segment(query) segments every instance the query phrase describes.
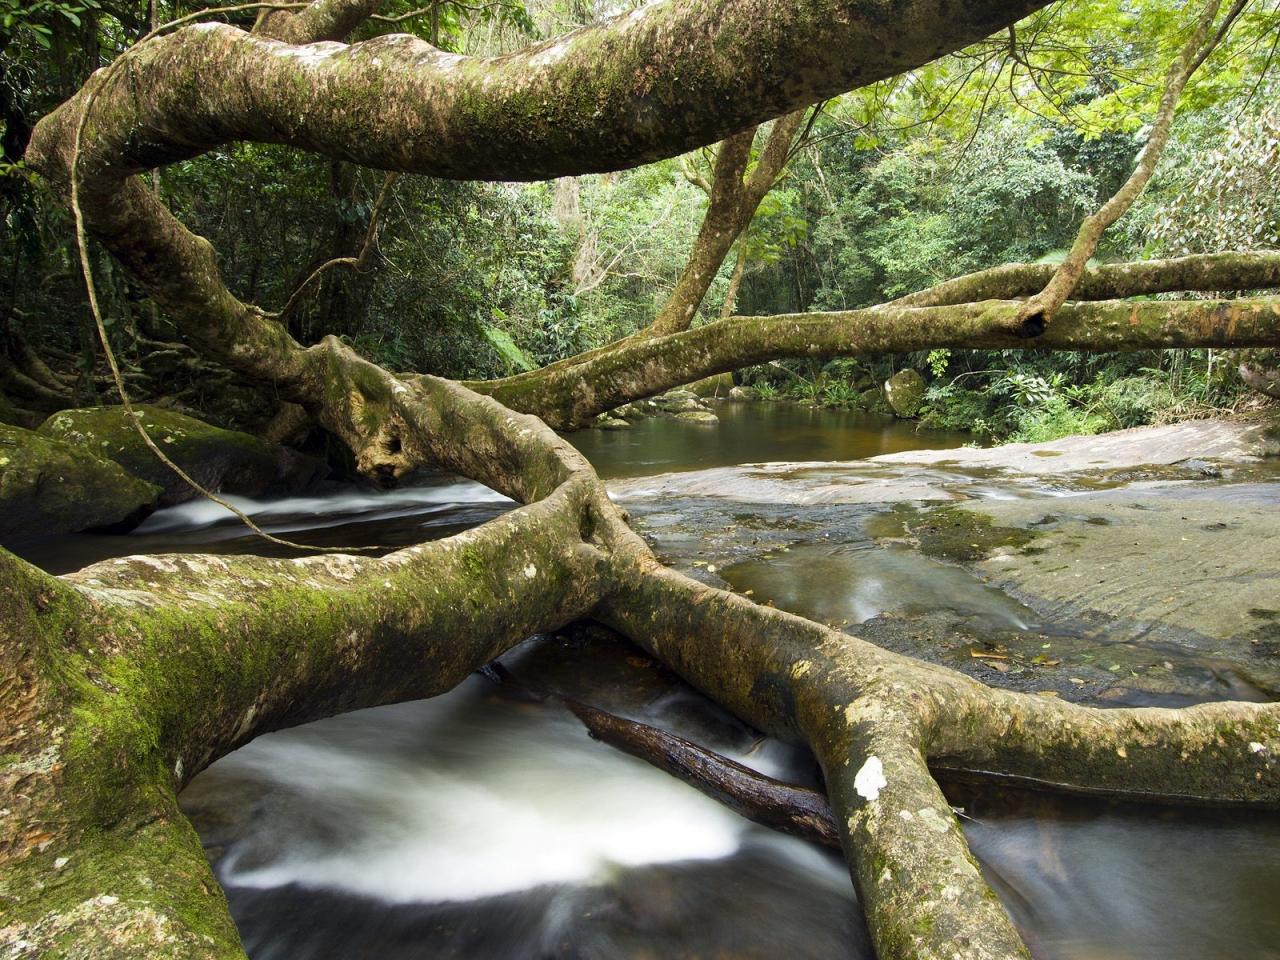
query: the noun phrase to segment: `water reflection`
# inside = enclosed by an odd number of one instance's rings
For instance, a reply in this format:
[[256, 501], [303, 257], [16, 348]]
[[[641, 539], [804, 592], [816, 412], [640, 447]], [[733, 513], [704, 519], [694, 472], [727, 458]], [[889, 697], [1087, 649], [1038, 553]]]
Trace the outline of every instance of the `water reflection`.
[[988, 586], [963, 568], [933, 560], [912, 549], [861, 544], [809, 544], [726, 568], [720, 574], [739, 591], [751, 590], [757, 602], [771, 601], [780, 608], [823, 622], [844, 625], [859, 624], [886, 613], [909, 617], [945, 608], [968, 618], [975, 630], [1026, 630], [1038, 620], [1035, 613], [1000, 590]]
[[720, 424], [708, 427], [667, 418], [652, 418], [636, 422], [630, 429], [615, 431], [585, 430], [567, 437], [588, 457], [603, 478], [647, 476], [678, 470], [699, 470], [711, 467], [779, 461], [831, 461], [860, 459], [908, 450], [952, 448], [973, 440], [972, 435], [955, 432], [918, 430], [915, 423], [872, 414], [787, 403], [718, 402], [713, 406]]

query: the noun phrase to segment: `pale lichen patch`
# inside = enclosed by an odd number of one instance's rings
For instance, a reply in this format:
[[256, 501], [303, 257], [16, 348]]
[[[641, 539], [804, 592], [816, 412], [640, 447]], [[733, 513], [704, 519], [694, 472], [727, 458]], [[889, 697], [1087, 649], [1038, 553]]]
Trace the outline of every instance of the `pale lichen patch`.
[[888, 784], [882, 762], [876, 755], [869, 755], [856, 775], [854, 781], [854, 787], [859, 796], [869, 802], [874, 802], [878, 797], [880, 793]]

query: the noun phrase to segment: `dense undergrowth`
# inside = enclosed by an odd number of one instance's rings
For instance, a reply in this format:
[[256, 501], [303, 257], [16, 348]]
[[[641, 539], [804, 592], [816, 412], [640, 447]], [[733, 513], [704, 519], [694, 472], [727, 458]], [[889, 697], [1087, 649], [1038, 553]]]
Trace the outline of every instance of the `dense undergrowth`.
[[[462, 183], [401, 176], [379, 206], [383, 175], [279, 147], [243, 144], [164, 169], [154, 186], [192, 228], [212, 241], [234, 292], [285, 314], [288, 329], [304, 343], [334, 332], [382, 365], [455, 377], [484, 378], [520, 372], [599, 346], [647, 326], [676, 282], [707, 202], [689, 172], [710, 169], [704, 152], [620, 173], [533, 184]], [[1153, 0], [1125, 5], [1066, 0], [1054, 6], [1053, 45], [1037, 46], [1037, 22], [959, 55], [825, 104], [712, 285], [694, 324], [717, 318], [741, 261], [736, 313], [763, 314], [868, 307], [965, 272], [1009, 262], [1054, 261], [1069, 245], [1079, 223], [1130, 171], [1178, 20], [1178, 4]], [[878, 385], [906, 365], [928, 380], [921, 426], [972, 431], [986, 438], [1032, 440], [1219, 413], [1256, 402], [1235, 372], [1239, 357], [1203, 349], [1115, 356], [957, 351], [824, 362], [786, 361], [736, 374], [759, 393], [839, 406], [883, 409]], [[65, 405], [111, 401], [93, 336], [65, 216], [21, 162], [26, 133], [36, 120], [145, 29], [145, 5], [131, 0], [51, 0], [9, 14], [0, 30], [0, 221], [0, 347], [12, 355], [18, 339], [34, 345], [66, 382]], [[1188, 91], [1169, 149], [1149, 190], [1102, 243], [1099, 260], [1280, 247], [1280, 130], [1271, 75], [1277, 12], [1262, 2], [1235, 28], [1223, 64]], [[166, 400], [222, 423], [242, 422], [264, 404], [252, 391], [217, 381], [182, 353], [182, 337], [111, 260], [95, 250], [109, 329], [140, 400]], [[362, 34], [411, 29], [452, 50], [499, 53], [602, 13], [579, 0], [503, 1], [476, 15], [467, 5], [443, 3], [433, 21], [366, 24]], [[368, 242], [372, 248], [361, 265], [314, 271], [335, 257], [353, 257]], [[0, 420], [17, 401], [0, 388]], [[385, 12], [413, 9], [397, 0]]]

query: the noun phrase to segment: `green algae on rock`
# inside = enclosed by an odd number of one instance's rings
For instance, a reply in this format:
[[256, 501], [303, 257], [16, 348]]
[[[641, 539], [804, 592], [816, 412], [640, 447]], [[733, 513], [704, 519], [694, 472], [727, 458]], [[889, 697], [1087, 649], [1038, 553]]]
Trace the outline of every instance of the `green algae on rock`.
[[0, 424], [0, 539], [113, 527], [128, 527], [140, 521], [157, 506], [160, 488], [136, 477], [111, 460], [102, 459], [82, 447], [18, 427]]
[[[298, 455], [245, 433], [219, 428], [180, 413], [150, 405], [139, 405], [134, 408], [144, 427], [162, 451], [201, 484], [216, 491], [255, 496], [277, 487], [300, 485], [314, 477], [315, 468]], [[162, 488], [160, 504], [165, 507], [195, 498], [199, 494], [148, 449], [121, 406], [105, 406], [62, 411], [50, 417], [39, 429], [40, 433], [66, 442], [116, 462], [132, 474]]]

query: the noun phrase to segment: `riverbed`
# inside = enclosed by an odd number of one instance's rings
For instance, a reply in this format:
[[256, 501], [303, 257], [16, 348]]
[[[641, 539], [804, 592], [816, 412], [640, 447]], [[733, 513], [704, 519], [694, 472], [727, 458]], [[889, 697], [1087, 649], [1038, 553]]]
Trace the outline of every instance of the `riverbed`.
[[[475, 677], [442, 698], [366, 710], [262, 737], [210, 767], [183, 793], [252, 958], [512, 958], [872, 958], [845, 864], [837, 856], [748, 823], [662, 773], [589, 739], [573, 716]], [[1135, 617], [1044, 601], [1027, 557], [1023, 577], [915, 548], [908, 535], [920, 512], [939, 502], [1006, 504], [1009, 521], [1066, 540], [1078, 529], [1112, 532], [1129, 518], [1114, 502], [1088, 499], [1117, 488], [1139, 506], [1192, 487], [1223, 510], [1244, 495], [1280, 506], [1280, 479], [1260, 466], [1238, 476], [1178, 465], [1171, 472], [1108, 477], [1012, 475], [960, 463], [829, 463], [959, 446], [964, 437], [926, 433], [887, 418], [777, 404], [720, 403], [718, 427], [655, 418], [624, 432], [591, 431], [571, 437], [613, 485], [660, 556], [694, 576], [1003, 684], [1107, 705], [1275, 698], [1279, 684], [1256, 649], [1268, 634], [1213, 637], [1192, 620], [1134, 632]], [[1280, 957], [1280, 818], [1255, 812], [1143, 807], [953, 784], [948, 788], [976, 856], [1037, 957], [1058, 960], [1275, 960]], [[511, 673], [615, 712], [669, 729], [777, 777], [816, 785], [814, 761], [803, 751], [760, 737], [624, 642], [589, 629], [528, 641], [502, 659]], [[398, 546], [450, 534], [501, 514], [512, 503], [478, 485], [453, 478], [428, 477], [393, 492], [345, 489], [269, 502], [240, 501], [268, 531], [313, 543]], [[162, 510], [129, 536], [68, 537], [27, 548], [28, 558], [58, 572], [114, 555], [169, 551], [270, 552], [209, 503]], [[734, 496], [730, 482], [777, 484], [759, 496]], [[791, 461], [786, 469], [743, 471], [738, 464]], [[776, 489], [818, 490], [780, 503]], [[830, 491], [838, 473], [848, 494], [833, 501]]]

